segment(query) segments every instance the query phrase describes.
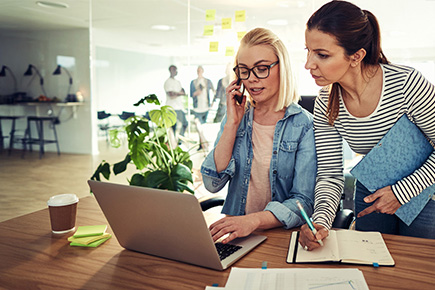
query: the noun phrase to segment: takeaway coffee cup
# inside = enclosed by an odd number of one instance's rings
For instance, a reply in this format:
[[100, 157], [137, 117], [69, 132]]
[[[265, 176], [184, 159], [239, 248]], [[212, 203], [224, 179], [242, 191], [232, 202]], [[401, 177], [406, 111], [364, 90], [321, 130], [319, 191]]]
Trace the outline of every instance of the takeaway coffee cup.
[[75, 229], [76, 216], [77, 208], [77, 204], [79, 200], [75, 194], [62, 194], [53, 196], [49, 199], [47, 203], [49, 208], [52, 232], [56, 234], [61, 234], [66, 233]]

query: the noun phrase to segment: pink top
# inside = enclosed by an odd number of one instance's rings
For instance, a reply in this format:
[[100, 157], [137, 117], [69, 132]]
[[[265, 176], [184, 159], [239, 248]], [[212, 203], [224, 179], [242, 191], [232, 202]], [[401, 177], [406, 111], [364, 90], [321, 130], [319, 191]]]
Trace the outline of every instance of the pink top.
[[262, 211], [271, 200], [271, 190], [269, 176], [270, 161], [272, 156], [273, 140], [273, 136], [275, 129], [275, 125], [261, 125], [253, 121], [253, 127], [252, 136], [253, 156], [250, 180], [249, 184], [245, 214]]

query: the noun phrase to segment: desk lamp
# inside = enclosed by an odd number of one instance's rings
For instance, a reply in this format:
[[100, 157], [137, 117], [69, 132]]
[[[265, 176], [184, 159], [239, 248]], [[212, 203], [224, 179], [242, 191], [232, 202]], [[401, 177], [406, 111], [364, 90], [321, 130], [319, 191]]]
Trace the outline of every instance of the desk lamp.
[[60, 65], [57, 65], [57, 67], [53, 73], [53, 75], [60, 75], [62, 69], [68, 74], [69, 78], [69, 87], [67, 93], [67, 101], [70, 100], [71, 102], [70, 98], [74, 99], [74, 96], [72, 96], [71, 97], [70, 92], [73, 82], [73, 80], [71, 75], [69, 71], [64, 67]]
[[1, 70], [0, 73], [0, 77], [5, 77], [6, 75], [6, 70], [8, 70], [14, 81], [14, 93], [18, 92], [17, 91], [17, 81], [15, 76], [11, 69], [7, 66], [5, 65], [3, 65]]
[[44, 82], [43, 78], [39, 71], [34, 65], [30, 64], [28, 67], [28, 68], [24, 74], [24, 76], [29, 76], [33, 75], [32, 70], [32, 69], [35, 70], [38, 75], [40, 79], [40, 82], [41, 88], [43, 92], [44, 96], [48, 96], [47, 95], [45, 91], [44, 86], [43, 87]]

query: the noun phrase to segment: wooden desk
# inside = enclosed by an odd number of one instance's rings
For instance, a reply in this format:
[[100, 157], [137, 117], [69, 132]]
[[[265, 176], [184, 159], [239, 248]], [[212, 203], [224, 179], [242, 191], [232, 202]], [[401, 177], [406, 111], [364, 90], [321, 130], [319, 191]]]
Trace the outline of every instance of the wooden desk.
[[[0, 223], [0, 288], [11, 289], [203, 289], [208, 285], [218, 284], [223, 287], [227, 280], [230, 270], [220, 272], [122, 249], [114, 237], [97, 248], [70, 247], [66, 239], [69, 235], [51, 235], [48, 209], [44, 209], [30, 214]], [[306, 264], [290, 265], [285, 262], [290, 235], [290, 231], [282, 229], [274, 229], [263, 232], [269, 237], [265, 242], [235, 264], [236, 267], [261, 267], [262, 261], [268, 261], [268, 268], [305, 268], [309, 267], [324, 268], [358, 268], [362, 270], [370, 289], [435, 289], [435, 240], [388, 235], [383, 236], [396, 263], [396, 267], [383, 267], [375, 268], [368, 266], [325, 264]], [[78, 207], [77, 225], [87, 225], [108, 224], [93, 197], [87, 197], [80, 200]]]

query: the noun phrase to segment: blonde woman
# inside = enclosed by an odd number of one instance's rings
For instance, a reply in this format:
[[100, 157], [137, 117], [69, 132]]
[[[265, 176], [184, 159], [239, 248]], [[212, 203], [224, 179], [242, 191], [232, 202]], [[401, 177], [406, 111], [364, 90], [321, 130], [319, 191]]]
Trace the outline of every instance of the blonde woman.
[[[277, 36], [267, 29], [257, 28], [247, 33], [242, 40], [236, 58], [235, 75], [241, 81], [233, 80], [226, 89], [227, 113], [221, 125], [214, 148], [204, 160], [201, 170], [205, 187], [212, 192], [220, 191], [229, 181], [227, 197], [222, 211], [227, 216], [209, 227], [215, 241], [227, 234], [222, 243], [227, 243], [235, 238], [246, 236], [258, 229], [267, 229], [277, 227], [293, 228], [305, 223], [296, 203], [298, 199], [310, 216], [313, 211], [313, 205], [316, 170], [316, 159], [312, 115], [297, 104], [299, 97], [297, 93], [287, 51], [283, 43]], [[242, 83], [248, 95], [239, 100]]]

